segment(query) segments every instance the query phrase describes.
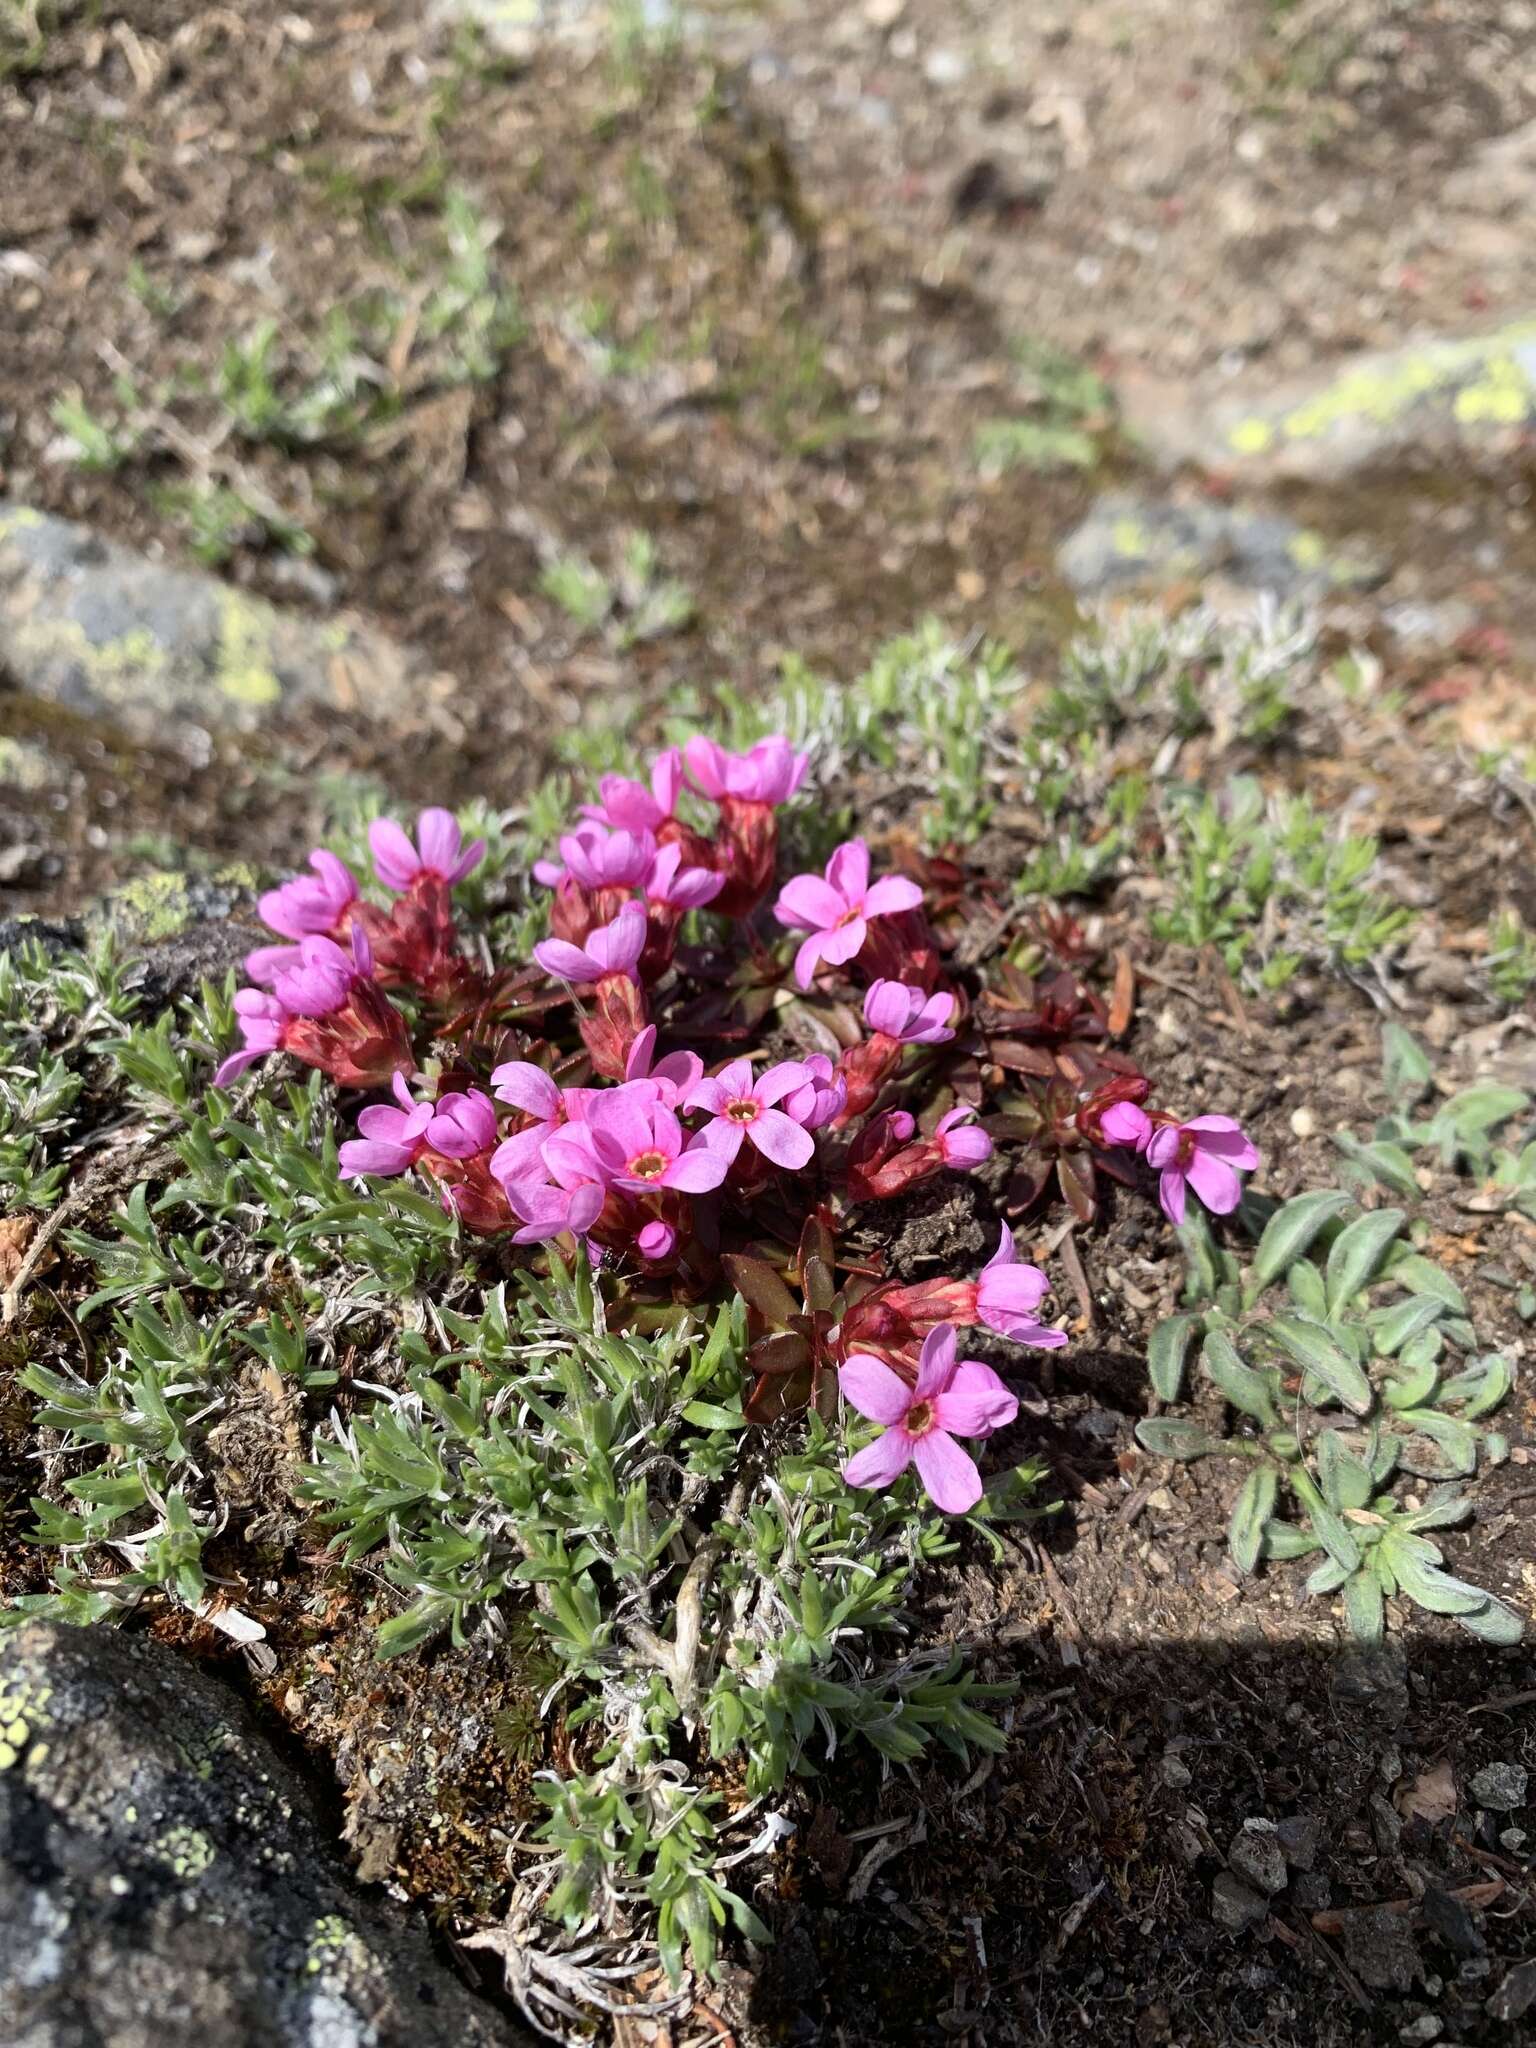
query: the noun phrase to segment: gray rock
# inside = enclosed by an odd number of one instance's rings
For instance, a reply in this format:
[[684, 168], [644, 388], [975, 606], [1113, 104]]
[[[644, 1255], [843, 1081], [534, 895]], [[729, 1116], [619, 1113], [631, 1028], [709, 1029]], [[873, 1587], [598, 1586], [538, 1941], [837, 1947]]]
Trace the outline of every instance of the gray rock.
[[1507, 2023], [1523, 2017], [1536, 2003], [1536, 1958], [1518, 1964], [1511, 1968], [1486, 2002], [1486, 2008], [1492, 2018]]
[[1521, 1808], [1526, 1802], [1529, 1780], [1526, 1768], [1507, 1762], [1495, 1762], [1483, 1768], [1471, 1779], [1470, 1790], [1481, 1808], [1498, 1812], [1510, 1812]]
[[1407, 1992], [1423, 1971], [1407, 1918], [1384, 1906], [1350, 1912], [1343, 1916], [1341, 1937], [1345, 1960], [1364, 1985], [1372, 1989]]
[[1217, 1875], [1212, 1888], [1212, 1918], [1217, 1925], [1233, 1932], [1241, 1932], [1265, 1919], [1269, 1910], [1266, 1899], [1243, 1882], [1230, 1871], [1223, 1871]]
[[1437, 2014], [1425, 2013], [1403, 2025], [1399, 2030], [1399, 2039], [1411, 2048], [1427, 2048], [1427, 2044], [1435, 2042], [1443, 2031], [1443, 2022]]
[[1282, 595], [1320, 597], [1332, 591], [1365, 588], [1383, 579], [1382, 564], [1331, 545], [1319, 534], [1280, 514], [1205, 502], [1178, 502], [1115, 491], [1102, 497], [1058, 550], [1058, 567], [1075, 590], [1086, 595], [1133, 588], [1150, 589], [1216, 575], [1245, 588], [1270, 590]]
[[1287, 1881], [1287, 1864], [1275, 1823], [1264, 1819], [1248, 1819], [1232, 1841], [1228, 1853], [1228, 1862], [1233, 1873], [1258, 1891], [1268, 1895], [1282, 1891]]
[[419, 661], [376, 630], [344, 614], [328, 621], [279, 610], [208, 575], [166, 566], [102, 539], [81, 526], [0, 501], [0, 665], [21, 689], [87, 718], [105, 721], [133, 737], [177, 745], [201, 757], [212, 731], [252, 732], [276, 715], [302, 707], [395, 719], [409, 707], [426, 673]]
[[1397, 458], [1427, 456], [1435, 461], [1496, 459], [1516, 449], [1536, 417], [1536, 320], [1523, 319], [1481, 336], [1461, 340], [1425, 339], [1391, 351], [1358, 355], [1282, 385], [1177, 389], [1157, 379], [1126, 378], [1119, 391], [1125, 421], [1157, 458], [1172, 468], [1186, 464], [1255, 481], [1286, 477], [1312, 481], [1336, 479]]
[[1292, 1816], [1280, 1821], [1275, 1828], [1278, 1842], [1288, 1864], [1297, 1871], [1309, 1872], [1314, 1868], [1319, 1842], [1319, 1825], [1315, 1819], [1305, 1816]]
[[272, 1750], [241, 1703], [219, 1682], [145, 1639], [30, 1622], [0, 1640], [0, 2030], [9, 2048], [523, 2048], [530, 2038], [467, 1990], [435, 1956], [422, 1923], [386, 1897], [362, 1893], [333, 1854], [309, 1792]]

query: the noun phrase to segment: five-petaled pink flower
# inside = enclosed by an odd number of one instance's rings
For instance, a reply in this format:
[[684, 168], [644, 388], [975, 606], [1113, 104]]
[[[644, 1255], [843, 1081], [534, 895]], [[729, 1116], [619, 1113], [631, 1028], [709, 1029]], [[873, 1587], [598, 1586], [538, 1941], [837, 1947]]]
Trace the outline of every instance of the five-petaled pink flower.
[[1012, 1233], [1005, 1223], [1001, 1228], [999, 1247], [982, 1271], [977, 1284], [977, 1317], [983, 1325], [1014, 1341], [1042, 1348], [1056, 1348], [1068, 1342], [1065, 1332], [1040, 1324], [1035, 1314], [1050, 1286], [1045, 1274], [1032, 1264], [1019, 1261]]
[[1260, 1154], [1234, 1118], [1205, 1114], [1181, 1124], [1160, 1126], [1151, 1135], [1144, 1150], [1148, 1163], [1159, 1172], [1159, 1199], [1168, 1218], [1177, 1226], [1184, 1221], [1187, 1188], [1192, 1188], [1207, 1209], [1221, 1216], [1237, 1208], [1243, 1191], [1238, 1171], [1256, 1168]]
[[435, 875], [451, 886], [463, 880], [485, 855], [486, 841], [478, 839], [462, 849], [462, 832], [452, 812], [433, 806], [420, 812], [415, 844], [395, 820], [380, 817], [369, 826], [368, 839], [379, 881], [398, 893], [407, 892], [420, 874]]
[[969, 1121], [975, 1113], [971, 1107], [958, 1106], [941, 1117], [933, 1133], [933, 1142], [945, 1164], [957, 1170], [967, 1170], [982, 1163], [992, 1155], [993, 1145], [990, 1136]]
[[772, 1163], [793, 1171], [806, 1167], [815, 1152], [814, 1140], [802, 1125], [776, 1106], [809, 1080], [804, 1063], [790, 1061], [775, 1064], [754, 1080], [749, 1060], [741, 1059], [729, 1063], [719, 1074], [698, 1080], [686, 1098], [686, 1107], [705, 1111], [713, 1120], [702, 1133], [706, 1142], [727, 1164], [735, 1159], [744, 1139]]
[[658, 850], [645, 878], [645, 893], [650, 900], [680, 910], [701, 908], [713, 901], [726, 885], [727, 875], [702, 866], [682, 866], [683, 848], [673, 841]]
[[224, 1088], [255, 1062], [281, 1048], [284, 1030], [291, 1014], [274, 994], [255, 988], [242, 988], [236, 993], [233, 1005], [243, 1044], [220, 1063], [213, 1076], [213, 1086]]
[[427, 1146], [426, 1131], [434, 1116], [434, 1104], [415, 1100], [403, 1075], [396, 1073], [390, 1085], [399, 1107], [373, 1103], [361, 1111], [358, 1118], [359, 1138], [344, 1142], [339, 1149], [340, 1174], [344, 1180], [366, 1175], [393, 1176], [406, 1173]]
[[808, 767], [809, 754], [795, 752], [784, 735], [769, 735], [743, 754], [733, 755], [705, 737], [697, 736], [688, 742], [684, 752], [688, 772], [697, 790], [717, 804], [727, 799], [771, 805], [783, 803], [799, 789]]
[[660, 1101], [651, 1082], [626, 1082], [603, 1092], [591, 1102], [586, 1125], [569, 1125], [545, 1146], [546, 1159], [557, 1147], [585, 1142], [604, 1179], [624, 1191], [642, 1193], [664, 1188], [698, 1194], [718, 1187], [726, 1176], [729, 1160], [706, 1143], [702, 1135], [688, 1136], [673, 1111]]
[[635, 969], [647, 942], [648, 924], [644, 908], [634, 901], [626, 903], [610, 923], [590, 933], [581, 948], [560, 939], [545, 940], [534, 947], [534, 959], [553, 977], [577, 986], [590, 985], [611, 977], [635, 977]]
[[839, 1116], [848, 1102], [848, 1088], [846, 1078], [827, 1055], [812, 1053], [800, 1062], [806, 1078], [783, 1098], [784, 1113], [808, 1131], [815, 1131]]
[[938, 1508], [953, 1515], [967, 1512], [979, 1502], [983, 1489], [979, 1470], [954, 1439], [988, 1435], [1014, 1421], [1019, 1403], [991, 1368], [976, 1360], [956, 1360], [956, 1332], [950, 1323], [935, 1326], [923, 1344], [915, 1386], [910, 1386], [889, 1366], [870, 1354], [854, 1354], [842, 1367], [838, 1378], [844, 1396], [861, 1414], [884, 1425], [883, 1434], [845, 1463], [842, 1476], [852, 1485], [870, 1488], [889, 1486], [913, 1462], [927, 1491]]
[[648, 1024], [635, 1038], [626, 1060], [625, 1081], [647, 1081], [665, 1106], [676, 1111], [688, 1092], [702, 1077], [704, 1069], [702, 1057], [690, 1050], [680, 1050], [655, 1061], [654, 1056], [658, 1029]]
[[948, 1024], [957, 1003], [953, 993], [941, 992], [929, 996], [922, 990], [894, 980], [878, 979], [871, 983], [864, 999], [864, 1019], [871, 1029], [902, 1044], [935, 1044], [952, 1040], [955, 1034]]
[[298, 940], [308, 935], [332, 933], [358, 895], [358, 886], [350, 870], [334, 853], [317, 847], [309, 856], [309, 866], [316, 872], [311, 876], [299, 875], [261, 896], [257, 905], [260, 918], [272, 930], [289, 939]]
[[1154, 1130], [1152, 1120], [1140, 1106], [1127, 1100], [1111, 1104], [1099, 1118], [1100, 1136], [1109, 1144], [1133, 1149], [1139, 1153], [1144, 1153]]
[[802, 873], [784, 886], [774, 906], [774, 916], [785, 926], [811, 929], [796, 955], [795, 972], [799, 987], [808, 989], [819, 964], [840, 965], [853, 959], [864, 946], [869, 919], [915, 909], [923, 900], [921, 887], [907, 877], [888, 876], [871, 885], [869, 881], [870, 850], [862, 840], [852, 840], [836, 848], [822, 876]]
[[583, 815], [631, 832], [658, 832], [664, 823], [675, 816], [678, 800], [684, 786], [681, 750], [674, 747], [663, 752], [653, 761], [649, 786], [613, 773], [602, 776], [599, 783], [602, 804], [583, 806]]
[[532, 869], [536, 880], [552, 887], [569, 876], [588, 890], [636, 888], [647, 878], [656, 855], [656, 842], [651, 832], [612, 829], [591, 820], [558, 840], [561, 862], [538, 861]]

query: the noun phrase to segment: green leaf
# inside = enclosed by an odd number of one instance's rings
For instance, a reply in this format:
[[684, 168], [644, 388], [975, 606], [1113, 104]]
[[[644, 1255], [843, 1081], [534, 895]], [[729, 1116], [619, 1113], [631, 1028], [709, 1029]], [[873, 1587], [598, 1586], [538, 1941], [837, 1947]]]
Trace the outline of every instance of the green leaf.
[[1291, 1523], [1272, 1520], [1266, 1524], [1264, 1531], [1264, 1553], [1266, 1557], [1278, 1560], [1290, 1560], [1313, 1554], [1321, 1547], [1316, 1537], [1308, 1530]]
[[1477, 1469], [1478, 1432], [1471, 1423], [1420, 1407], [1403, 1412], [1400, 1420], [1414, 1433], [1402, 1442], [1400, 1459], [1403, 1469], [1410, 1473], [1439, 1480], [1470, 1475]]
[[1262, 1327], [1266, 1335], [1282, 1349], [1296, 1364], [1323, 1384], [1345, 1407], [1357, 1414], [1366, 1415], [1373, 1405], [1373, 1392], [1363, 1369], [1341, 1347], [1327, 1328], [1299, 1316], [1278, 1316]]
[[1329, 1312], [1335, 1315], [1350, 1304], [1374, 1275], [1405, 1218], [1403, 1210], [1389, 1208], [1363, 1214], [1342, 1231], [1331, 1247], [1327, 1261], [1326, 1274]]
[[1438, 1392], [1437, 1405], [1454, 1404], [1461, 1408], [1463, 1420], [1470, 1421], [1490, 1412], [1506, 1398], [1513, 1385], [1513, 1373], [1506, 1359], [1497, 1354], [1488, 1354], [1461, 1373], [1444, 1382]]
[[1411, 1199], [1422, 1193], [1412, 1158], [1401, 1146], [1384, 1140], [1362, 1142], [1347, 1131], [1334, 1132], [1333, 1142], [1351, 1163], [1364, 1169], [1372, 1179], [1393, 1192]]
[[1229, 1549], [1234, 1562], [1244, 1574], [1250, 1574], [1256, 1569], [1263, 1547], [1266, 1528], [1276, 1502], [1279, 1476], [1271, 1465], [1264, 1464], [1255, 1468], [1245, 1481], [1234, 1505], [1229, 1524]]
[[1355, 1639], [1366, 1644], [1375, 1644], [1381, 1641], [1384, 1628], [1384, 1602], [1382, 1585], [1378, 1577], [1369, 1569], [1355, 1572], [1345, 1583], [1342, 1589], [1346, 1620]]
[[1229, 1337], [1222, 1331], [1212, 1331], [1205, 1337], [1201, 1352], [1201, 1364], [1208, 1377], [1232, 1406], [1267, 1427], [1278, 1423], [1274, 1393], [1269, 1380], [1244, 1362]]
[[1389, 1096], [1412, 1104], [1422, 1099], [1433, 1084], [1433, 1069], [1428, 1056], [1405, 1028], [1393, 1019], [1383, 1024], [1383, 1075]]
[[1341, 1435], [1336, 1430], [1325, 1430], [1319, 1434], [1316, 1447], [1320, 1483], [1327, 1503], [1338, 1512], [1366, 1507], [1373, 1492], [1371, 1472], [1367, 1464], [1350, 1451]]
[[1354, 1204], [1351, 1195], [1341, 1190], [1322, 1190], [1303, 1194], [1284, 1204], [1269, 1221], [1258, 1244], [1251, 1269], [1250, 1290], [1253, 1296], [1287, 1271], [1299, 1259], [1303, 1257], [1322, 1228]]
[[1192, 1460], [1222, 1448], [1220, 1442], [1194, 1423], [1176, 1418], [1160, 1417], [1145, 1419], [1137, 1424], [1135, 1434], [1137, 1442], [1151, 1454], [1179, 1460]]
[[1390, 1262], [1389, 1271], [1390, 1277], [1416, 1294], [1430, 1297], [1442, 1303], [1453, 1313], [1464, 1316], [1468, 1311], [1464, 1295], [1452, 1278], [1439, 1266], [1420, 1253], [1409, 1251]]
[[1201, 1318], [1193, 1314], [1181, 1314], [1164, 1320], [1154, 1330], [1148, 1344], [1148, 1365], [1151, 1382], [1159, 1398], [1166, 1402], [1176, 1401], [1180, 1396], [1188, 1350]]
[[1482, 1607], [1456, 1617], [1459, 1624], [1483, 1642], [1500, 1647], [1512, 1647], [1523, 1641], [1525, 1626], [1522, 1617], [1506, 1604], [1490, 1595]]
[[1443, 1571], [1422, 1553], [1430, 1547], [1391, 1532], [1382, 1540], [1385, 1557], [1403, 1593], [1426, 1611], [1455, 1616], [1464, 1616], [1486, 1606], [1491, 1597], [1483, 1591]]
[[1326, 1292], [1322, 1272], [1310, 1259], [1303, 1259], [1292, 1265], [1286, 1277], [1287, 1288], [1296, 1306], [1304, 1314], [1316, 1320], [1324, 1320], [1327, 1314]]
[[1531, 1100], [1522, 1090], [1495, 1084], [1484, 1084], [1457, 1093], [1445, 1103], [1436, 1121], [1443, 1119], [1451, 1124], [1460, 1138], [1476, 1140], [1528, 1108]]
[[1419, 1294], [1372, 1313], [1368, 1319], [1375, 1351], [1379, 1356], [1388, 1357], [1395, 1355], [1415, 1336], [1434, 1324], [1445, 1312], [1446, 1304], [1430, 1296]]
[[1360, 1561], [1359, 1547], [1348, 1527], [1330, 1507], [1307, 1471], [1298, 1467], [1290, 1473], [1292, 1487], [1307, 1508], [1313, 1533], [1341, 1574], [1346, 1576], [1358, 1568]]

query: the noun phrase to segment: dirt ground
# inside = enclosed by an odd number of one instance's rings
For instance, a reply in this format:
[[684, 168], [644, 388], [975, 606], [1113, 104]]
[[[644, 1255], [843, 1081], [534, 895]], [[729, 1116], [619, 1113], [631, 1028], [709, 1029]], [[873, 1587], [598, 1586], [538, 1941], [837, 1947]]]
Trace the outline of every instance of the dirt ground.
[[[460, 680], [407, 746], [332, 724], [198, 761], [126, 747], [0, 686], [0, 733], [37, 751], [41, 783], [0, 787], [0, 844], [42, 836], [48, 853], [6, 891], [6, 909], [73, 911], [110, 880], [164, 857], [290, 865], [319, 773], [375, 774], [403, 801], [480, 794], [511, 803], [547, 763], [551, 732], [643, 720], [680, 683], [761, 689], [787, 652], [842, 677], [923, 612], [998, 634], [1043, 669], [1078, 615], [1054, 549], [1098, 489], [1140, 472], [1109, 395], [1073, 390], [1084, 465], [992, 471], [975, 450], [989, 422], [1043, 406], [1016, 345], [1044, 342], [1108, 383], [1295, 369], [1421, 329], [1466, 334], [1536, 307], [1536, 243], [1501, 191], [1446, 197], [1479, 145], [1536, 117], [1536, 16], [1517, 2], [1068, 5], [917, 0], [712, 11], [696, 37], [552, 41], [524, 58], [429, 25], [421, 0], [203, 10], [139, 1], [38, 10], [47, 31], [0, 61], [0, 494], [183, 556], [188, 484], [241, 491], [292, 516], [313, 551], [243, 531], [219, 573], [289, 605], [358, 605]], [[754, 1883], [777, 1943], [754, 1969], [735, 1956], [706, 2016], [623, 2031], [636, 2042], [1028, 2043], [1501, 2044], [1520, 2038], [1500, 1991], [1536, 1952], [1536, 1897], [1518, 1814], [1479, 1813], [1465, 1788], [1487, 1762], [1536, 1764], [1531, 1657], [1475, 1650], [1447, 1624], [1398, 1632], [1382, 1656], [1338, 1655], [1336, 1622], [1288, 1566], [1240, 1583], [1225, 1560], [1226, 1466], [1163, 1467], [1134, 1448], [1146, 1336], [1178, 1282], [1171, 1236], [1125, 1204], [1082, 1249], [1088, 1299], [1070, 1352], [1041, 1368], [1017, 1446], [1046, 1452], [1063, 1511], [1018, 1541], [1004, 1570], [960, 1569], [934, 1586], [933, 1626], [1019, 1685], [1009, 1753], [966, 1779], [951, 1769], [799, 1787], [796, 1840]], [[1499, 1032], [1465, 969], [1471, 937], [1509, 901], [1536, 925], [1531, 818], [1469, 802], [1454, 746], [1529, 730], [1530, 482], [1521, 464], [1495, 479], [1369, 480], [1310, 512], [1339, 532], [1388, 534], [1427, 598], [1470, 597], [1482, 638], [1410, 652], [1366, 605], [1350, 622], [1389, 662], [1405, 706], [1393, 743], [1367, 731], [1279, 769], [1317, 795], [1360, 798], [1427, 930], [1401, 993], [1446, 1076], [1536, 1082], [1528, 1024]], [[366, 1878], [402, 1884], [448, 1936], [498, 1913], [505, 1885], [496, 1831], [528, 1811], [527, 1697], [474, 1648], [380, 1669], [311, 1529], [271, 1526], [243, 1549], [262, 1502], [230, 1479], [227, 1569], [279, 1658], [258, 1685], [230, 1647], [194, 1625], [167, 1631], [228, 1669], [312, 1755]], [[1110, 904], [1105, 942], [1133, 936], [1146, 968], [1136, 1038], [1168, 1095], [1212, 1096], [1251, 1125], [1277, 1195], [1335, 1177], [1331, 1130], [1381, 1113], [1379, 1014], [1359, 988], [1304, 979], [1276, 1002], [1237, 1004], [1209, 961], [1151, 949], [1131, 899]], [[229, 345], [274, 320], [285, 390], [311, 383], [337, 316], [362, 329], [384, 301], [390, 403], [311, 439], [242, 433], [219, 369]], [[1511, 1462], [1476, 1482], [1477, 1523], [1447, 1543], [1451, 1566], [1536, 1615], [1530, 1387], [1510, 1402]], [[1536, 1271], [1521, 1219], [1466, 1214], [1448, 1177], [1432, 1194], [1443, 1247], [1491, 1344], [1521, 1341], [1503, 1274]], [[434, 335], [428, 309], [452, 262], [450, 193], [469, 192], [518, 329], [480, 375], [461, 355], [476, 302]], [[1265, 1922], [1235, 1934], [1212, 1922], [1211, 1883], [1246, 1820], [1293, 1827], [1297, 1872]], [[82, 468], [50, 406], [69, 393], [135, 443], [102, 469]], [[613, 594], [584, 624], [555, 592], [571, 562], [596, 566]], [[458, 1739], [468, 1702], [489, 1710], [497, 1739], [467, 1755]], [[688, 593], [658, 624], [646, 600], [666, 580]], [[1045, 1259], [1062, 1301], [1078, 1289], [1058, 1247]], [[644, 578], [625, 569], [634, 533], [655, 550]], [[0, 1445], [21, 1455], [19, 1410], [5, 1404]]]

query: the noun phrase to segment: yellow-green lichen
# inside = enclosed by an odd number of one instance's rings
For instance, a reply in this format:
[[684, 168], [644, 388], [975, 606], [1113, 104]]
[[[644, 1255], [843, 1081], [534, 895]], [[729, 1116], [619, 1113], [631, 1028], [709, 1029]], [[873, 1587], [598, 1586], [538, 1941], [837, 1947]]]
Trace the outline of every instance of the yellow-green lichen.
[[282, 686], [272, 664], [271, 616], [266, 609], [230, 589], [220, 595], [219, 630], [216, 681], [222, 693], [236, 702], [254, 708], [266, 708], [282, 700]]
[[1115, 521], [1112, 529], [1111, 540], [1115, 553], [1123, 557], [1143, 557], [1151, 551], [1151, 541], [1146, 529], [1140, 521], [1130, 517], [1123, 517]]
[[167, 1830], [152, 1843], [150, 1851], [178, 1877], [195, 1877], [206, 1871], [216, 1859], [216, 1851], [213, 1844], [201, 1830], [185, 1825], [178, 1825]]
[[337, 1970], [348, 1962], [367, 1962], [366, 1953], [356, 1933], [340, 1915], [321, 1915], [311, 1925], [304, 1966], [305, 1972], [310, 1975], [320, 1975]]
[[26, 1751], [37, 1762], [46, 1752], [46, 1746], [36, 1742], [37, 1732], [47, 1724], [47, 1710], [53, 1688], [18, 1679], [0, 1679], [0, 1772], [14, 1767]]
[[1287, 544], [1287, 554], [1296, 567], [1305, 571], [1311, 571], [1322, 567], [1326, 560], [1326, 545], [1321, 535], [1310, 529], [1304, 529], [1295, 534]]
[[1255, 455], [1265, 453], [1274, 441], [1275, 431], [1271, 423], [1259, 417], [1250, 417], [1237, 423], [1231, 430], [1228, 439], [1234, 451], [1241, 454]]
[[0, 783], [25, 793], [35, 793], [45, 788], [50, 780], [49, 757], [43, 749], [27, 741], [0, 736]]
[[155, 870], [122, 884], [112, 895], [113, 923], [128, 925], [134, 938], [142, 942], [151, 943], [174, 937], [187, 927], [193, 916], [185, 875], [172, 870]]
[[166, 677], [170, 666], [167, 651], [148, 628], [139, 626], [99, 643], [92, 641], [82, 626], [74, 619], [33, 617], [20, 620], [14, 627], [14, 644], [24, 661], [53, 662], [63, 660], [79, 666], [104, 701], [120, 702]]
[[43, 516], [31, 508], [17, 506], [0, 515], [0, 539], [4, 539], [13, 533], [38, 527], [44, 523]]

